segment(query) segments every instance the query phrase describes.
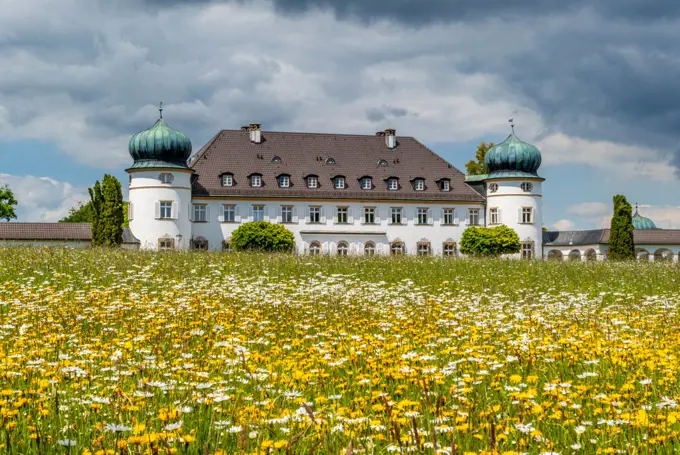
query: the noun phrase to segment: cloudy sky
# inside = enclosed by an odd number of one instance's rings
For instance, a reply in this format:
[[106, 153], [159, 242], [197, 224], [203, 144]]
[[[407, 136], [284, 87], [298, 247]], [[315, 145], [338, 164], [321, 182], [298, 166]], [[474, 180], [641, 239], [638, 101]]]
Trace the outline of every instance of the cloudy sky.
[[267, 130], [367, 133], [394, 126], [398, 134], [414, 136], [462, 170], [481, 140], [501, 142], [508, 133], [507, 119], [514, 116], [519, 137], [540, 147], [543, 155], [545, 226], [551, 228], [593, 228], [606, 223], [613, 194], [622, 192], [661, 227], [680, 227], [680, 3], [676, 0], [616, 0], [559, 2], [551, 0], [253, 0], [226, 1], [149, 0], [0, 0], [0, 182], [10, 184], [18, 198], [20, 221], [58, 221], [79, 199], [86, 199], [86, 188], [108, 171], [127, 183], [128, 137], [156, 121], [158, 101], [164, 101], [166, 122], [190, 135], [196, 151], [221, 128], [232, 129], [256, 120]]

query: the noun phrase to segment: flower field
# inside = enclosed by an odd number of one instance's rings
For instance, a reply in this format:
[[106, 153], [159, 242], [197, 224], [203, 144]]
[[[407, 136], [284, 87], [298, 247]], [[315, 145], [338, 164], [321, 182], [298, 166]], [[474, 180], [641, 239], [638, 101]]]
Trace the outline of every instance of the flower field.
[[203, 253], [167, 254], [39, 249], [0, 250], [0, 453], [23, 454], [383, 454], [387, 453], [472, 454], [672, 453], [680, 451], [680, 314], [680, 266], [669, 264], [569, 264], [405, 258], [345, 259]]

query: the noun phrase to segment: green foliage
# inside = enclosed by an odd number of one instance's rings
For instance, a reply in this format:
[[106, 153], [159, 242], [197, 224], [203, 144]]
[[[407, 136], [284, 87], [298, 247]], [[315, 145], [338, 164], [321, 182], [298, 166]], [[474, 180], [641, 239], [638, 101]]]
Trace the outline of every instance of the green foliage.
[[5, 221], [9, 221], [17, 218], [15, 211], [15, 207], [18, 203], [14, 196], [12, 191], [8, 185], [3, 185], [5, 186], [0, 186], [0, 219], [4, 219]]
[[69, 215], [59, 220], [59, 222], [82, 223], [91, 223], [93, 216], [93, 206], [91, 201], [85, 202], [79, 201], [76, 207], [72, 207], [69, 211]]
[[493, 142], [487, 144], [483, 140], [478, 147], [475, 156], [475, 160], [469, 161], [466, 165], [467, 175], [480, 175], [488, 173], [488, 169], [486, 166], [484, 161], [486, 153], [494, 146]]
[[461, 239], [460, 250], [463, 254], [475, 256], [499, 256], [503, 254], [511, 254], [519, 252], [521, 246], [519, 237], [513, 229], [503, 225], [491, 228], [472, 226], [468, 227], [464, 232]]
[[295, 246], [294, 236], [293, 233], [280, 224], [274, 224], [264, 221], [244, 223], [232, 233], [231, 240], [231, 246], [236, 250], [257, 250], [269, 252], [285, 252], [292, 251]]
[[634, 229], [632, 221], [632, 208], [624, 195], [615, 195], [613, 199], [614, 211], [611, 223], [610, 230], [609, 251], [608, 258], [614, 260], [631, 260], [635, 259], [635, 250], [633, 233]]
[[93, 246], [119, 246], [122, 242], [122, 231], [125, 221], [124, 204], [122, 198], [122, 188], [120, 182], [113, 176], [105, 174], [102, 183], [96, 181], [94, 187], [89, 189], [92, 211], [92, 242]]

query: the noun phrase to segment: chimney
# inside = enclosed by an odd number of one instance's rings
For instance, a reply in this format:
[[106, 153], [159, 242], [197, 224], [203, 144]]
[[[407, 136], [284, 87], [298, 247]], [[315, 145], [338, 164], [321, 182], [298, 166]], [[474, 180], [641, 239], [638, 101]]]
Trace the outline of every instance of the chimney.
[[255, 143], [257, 144], [261, 143], [261, 124], [257, 123], [251, 123], [248, 128], [249, 132], [250, 138], [251, 143]]
[[386, 143], [388, 148], [392, 150], [392, 149], [396, 148], [397, 144], [396, 131], [397, 130], [388, 128], [387, 130], [386, 128], [384, 134]]

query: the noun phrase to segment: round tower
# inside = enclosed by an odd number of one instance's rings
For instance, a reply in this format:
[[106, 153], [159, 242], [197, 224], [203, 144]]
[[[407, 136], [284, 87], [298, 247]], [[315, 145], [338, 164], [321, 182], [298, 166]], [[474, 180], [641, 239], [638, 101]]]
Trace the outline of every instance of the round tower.
[[522, 243], [519, 258], [542, 258], [542, 184], [544, 180], [537, 173], [541, 163], [541, 154], [537, 147], [522, 141], [516, 136], [513, 124], [511, 133], [505, 141], [492, 147], [485, 156], [485, 164], [489, 170], [485, 182], [487, 201], [487, 224], [491, 226], [504, 224], [516, 231]]
[[153, 126], [132, 136], [129, 142], [129, 152], [134, 161], [133, 165], [125, 171], [129, 174], [129, 227], [133, 234], [141, 243], [141, 248], [159, 250], [184, 249], [190, 244], [192, 228], [189, 215], [191, 207], [191, 177], [193, 172], [186, 164], [193, 147], [188, 137], [167, 125], [163, 118], [161, 105], [159, 118]]

